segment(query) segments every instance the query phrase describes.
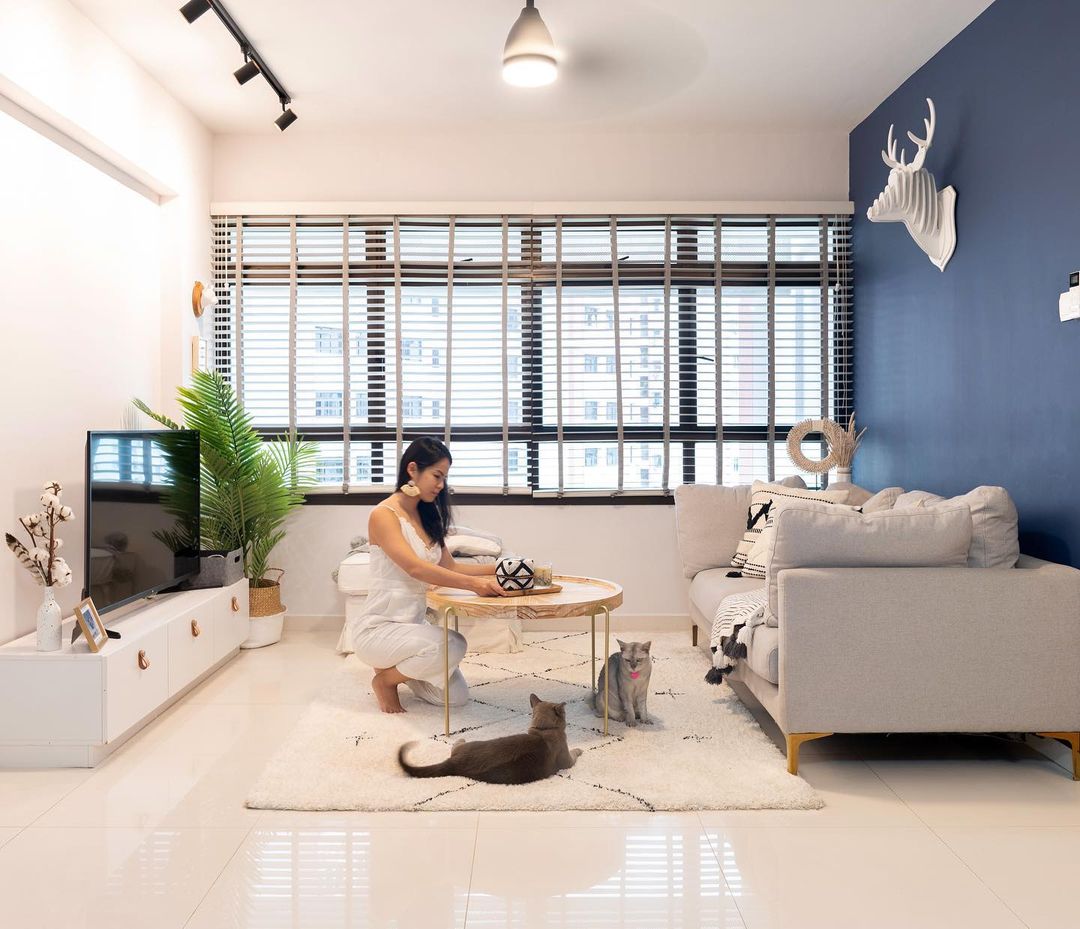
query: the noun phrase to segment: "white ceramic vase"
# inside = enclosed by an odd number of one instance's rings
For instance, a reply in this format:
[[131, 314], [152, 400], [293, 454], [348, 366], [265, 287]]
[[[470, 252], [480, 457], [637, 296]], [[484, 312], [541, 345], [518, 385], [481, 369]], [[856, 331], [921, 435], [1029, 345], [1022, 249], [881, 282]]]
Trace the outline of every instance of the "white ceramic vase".
[[852, 479], [852, 469], [850, 468], [837, 467], [836, 472], [836, 476], [833, 483], [851, 483]]
[[61, 609], [54, 596], [53, 586], [46, 586], [44, 590], [44, 600], [37, 612], [36, 623], [36, 647], [38, 651], [54, 651], [61, 648]]

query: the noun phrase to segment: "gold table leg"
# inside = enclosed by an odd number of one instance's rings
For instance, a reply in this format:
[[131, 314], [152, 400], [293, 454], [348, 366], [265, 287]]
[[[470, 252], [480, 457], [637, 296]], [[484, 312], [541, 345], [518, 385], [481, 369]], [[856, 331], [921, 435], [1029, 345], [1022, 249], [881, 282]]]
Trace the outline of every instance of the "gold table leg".
[[603, 660], [605, 664], [605, 670], [604, 677], [605, 681], [604, 704], [604, 735], [608, 735], [609, 724], [608, 726], [610, 676], [606, 668], [610, 649], [609, 645], [610, 629], [610, 609], [606, 606], [601, 606], [605, 616], [604, 627], [604, 645]]
[[596, 657], [596, 615], [594, 613], [590, 615], [591, 623], [591, 664], [592, 686], [592, 692], [595, 697], [596, 691], [596, 669], [595, 665]]
[[449, 686], [450, 675], [449, 664], [449, 614], [454, 613], [455, 631], [457, 630], [458, 619], [456, 610], [450, 605], [442, 609], [442, 623], [444, 630], [444, 711], [445, 733], [448, 738], [450, 734], [450, 719]]

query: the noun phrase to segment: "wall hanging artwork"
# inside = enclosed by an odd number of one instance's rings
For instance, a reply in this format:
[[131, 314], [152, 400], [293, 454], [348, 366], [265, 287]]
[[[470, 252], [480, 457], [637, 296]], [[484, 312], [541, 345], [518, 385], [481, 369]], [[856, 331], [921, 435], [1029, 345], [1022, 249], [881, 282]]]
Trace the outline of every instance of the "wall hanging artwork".
[[893, 135], [893, 125], [889, 128], [887, 150], [882, 150], [882, 157], [890, 172], [887, 185], [866, 212], [871, 222], [903, 222], [914, 240], [942, 272], [954, 252], [956, 241], [955, 213], [956, 191], [951, 185], [938, 192], [933, 175], [924, 168], [925, 157], [933, 139], [936, 117], [933, 101], [927, 97], [930, 117], [924, 120], [926, 135], [924, 140], [908, 131], [908, 136], [918, 149], [910, 164], [906, 163], [906, 154], [902, 148], [897, 160], [897, 143]]

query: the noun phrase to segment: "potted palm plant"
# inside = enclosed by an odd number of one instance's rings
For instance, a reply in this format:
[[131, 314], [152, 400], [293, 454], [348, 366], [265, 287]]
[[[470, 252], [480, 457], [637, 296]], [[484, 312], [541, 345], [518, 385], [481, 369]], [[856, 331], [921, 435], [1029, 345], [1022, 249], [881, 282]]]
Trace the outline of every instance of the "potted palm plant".
[[[314, 444], [297, 440], [295, 432], [279, 440], [264, 441], [241, 406], [231, 385], [217, 372], [194, 371], [191, 386], [178, 388], [179, 403], [185, 414], [185, 428], [200, 432], [201, 464], [200, 540], [203, 549], [242, 552], [245, 575], [248, 579], [252, 633], [245, 645], [253, 647], [279, 641], [283, 627], [284, 609], [280, 597], [280, 569], [267, 565], [272, 550], [284, 538], [286, 518], [303, 503], [304, 493], [315, 485], [312, 476], [316, 450]], [[135, 407], [171, 430], [182, 426], [149, 408], [142, 400], [133, 399]], [[266, 575], [279, 572], [273, 580]]]

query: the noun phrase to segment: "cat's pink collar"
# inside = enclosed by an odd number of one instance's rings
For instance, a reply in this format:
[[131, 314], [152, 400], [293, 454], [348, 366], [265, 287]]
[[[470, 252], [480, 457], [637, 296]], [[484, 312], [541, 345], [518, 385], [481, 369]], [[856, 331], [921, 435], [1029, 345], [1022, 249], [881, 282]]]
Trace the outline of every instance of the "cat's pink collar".
[[640, 675], [640, 672], [635, 671], [631, 671], [629, 676], [633, 679], [637, 679]]

